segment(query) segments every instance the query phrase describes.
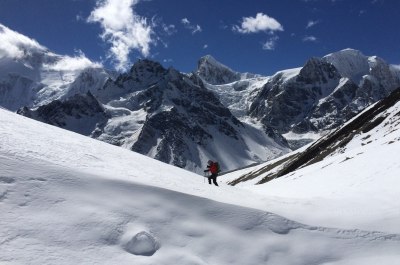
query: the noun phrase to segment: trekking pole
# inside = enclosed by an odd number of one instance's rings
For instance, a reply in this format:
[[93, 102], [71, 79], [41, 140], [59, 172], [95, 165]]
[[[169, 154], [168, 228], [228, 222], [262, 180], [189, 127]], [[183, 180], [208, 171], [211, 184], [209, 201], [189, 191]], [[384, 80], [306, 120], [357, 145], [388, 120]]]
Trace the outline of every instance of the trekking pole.
[[209, 171], [205, 171], [204, 174], [204, 183], [206, 183], [205, 178], [208, 178], [210, 174], [210, 172]]

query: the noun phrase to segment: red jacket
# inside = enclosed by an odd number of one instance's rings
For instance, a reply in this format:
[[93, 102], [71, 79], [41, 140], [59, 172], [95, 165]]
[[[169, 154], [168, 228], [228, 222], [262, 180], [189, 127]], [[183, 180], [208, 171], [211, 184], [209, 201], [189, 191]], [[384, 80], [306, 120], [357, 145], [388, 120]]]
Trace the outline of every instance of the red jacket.
[[218, 172], [218, 168], [216, 163], [214, 162], [209, 166], [209, 170], [211, 174], [217, 174]]

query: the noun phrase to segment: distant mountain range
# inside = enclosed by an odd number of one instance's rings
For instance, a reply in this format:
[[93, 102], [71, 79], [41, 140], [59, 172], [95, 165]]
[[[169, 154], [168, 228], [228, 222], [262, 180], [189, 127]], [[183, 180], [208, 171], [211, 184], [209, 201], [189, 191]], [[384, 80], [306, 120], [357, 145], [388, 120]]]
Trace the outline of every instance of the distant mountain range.
[[389, 65], [382, 59], [376, 56], [368, 57], [356, 50], [346, 49], [326, 56], [322, 58], [312, 58], [301, 68], [279, 72], [269, 79], [252, 103], [249, 112], [250, 116], [260, 120], [266, 127], [272, 127], [282, 133], [287, 133], [291, 131], [297, 133], [305, 133], [311, 131], [329, 130], [337, 127], [371, 104], [389, 95], [391, 91], [400, 86], [399, 70]]
[[[355, 50], [348, 49], [319, 58], [311, 58], [303, 67], [279, 72], [270, 77], [235, 72], [209, 55], [201, 58], [195, 71], [186, 75], [172, 68], [166, 69], [156, 61], [138, 60], [128, 72], [120, 74], [104, 69], [98, 64], [91, 62], [82, 55], [74, 58], [54, 54], [30, 39], [1, 25], [0, 33], [14, 34], [18, 42], [9, 43], [17, 53], [0, 52], [0, 106], [26, 116], [144, 154], [165, 162], [200, 173], [209, 159], [218, 160], [225, 171], [272, 159], [289, 152], [291, 147], [295, 148], [308, 142], [302, 135], [310, 132], [319, 133], [336, 128], [373, 103], [383, 98], [400, 85], [400, 71], [377, 57], [368, 57]], [[289, 135], [300, 135], [293, 141]]]

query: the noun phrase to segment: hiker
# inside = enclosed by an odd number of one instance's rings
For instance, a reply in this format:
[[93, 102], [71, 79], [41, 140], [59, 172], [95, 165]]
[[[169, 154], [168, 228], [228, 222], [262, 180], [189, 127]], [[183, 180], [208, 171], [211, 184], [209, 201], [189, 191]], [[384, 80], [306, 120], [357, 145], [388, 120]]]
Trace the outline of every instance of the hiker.
[[210, 172], [210, 176], [208, 176], [209, 185], [210, 184], [212, 184], [211, 181], [217, 186], [218, 186], [217, 181], [217, 179], [216, 181], [219, 171], [219, 166], [218, 162], [214, 162], [210, 160], [208, 162], [207, 169], [203, 171], [206, 172]]

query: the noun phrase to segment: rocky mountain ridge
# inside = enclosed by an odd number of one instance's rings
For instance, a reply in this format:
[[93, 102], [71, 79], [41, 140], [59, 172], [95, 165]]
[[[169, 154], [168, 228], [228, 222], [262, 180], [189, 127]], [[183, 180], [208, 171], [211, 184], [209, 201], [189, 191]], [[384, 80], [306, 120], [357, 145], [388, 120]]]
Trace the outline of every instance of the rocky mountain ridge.
[[336, 128], [371, 104], [383, 98], [400, 85], [399, 72], [395, 71], [383, 60], [377, 57], [367, 57], [357, 50], [347, 49], [326, 56], [322, 58], [310, 58], [303, 67], [289, 72], [283, 71], [273, 75], [260, 91], [250, 107], [249, 113], [251, 117], [261, 121], [265, 127], [271, 127], [283, 134], [290, 132], [301, 133], [312, 131], [316, 132]]
[[[231, 186], [251, 181], [257, 184], [262, 184], [277, 178], [290, 174], [295, 171], [328, 159], [332, 162], [332, 158], [339, 154], [345, 153], [347, 149], [357, 149], [357, 155], [363, 154], [362, 147], [380, 139], [376, 136], [383, 134], [383, 137], [391, 138], [389, 135], [398, 130], [400, 125], [399, 113], [400, 91], [400, 87], [391, 92], [388, 96], [368, 108], [339, 128], [321, 138], [303, 150], [289, 154], [283, 158], [279, 158], [254, 170], [251, 169], [246, 173], [234, 180], [230, 181]], [[398, 137], [384, 143], [390, 145], [400, 140]], [[353, 158], [347, 156], [345, 160], [339, 163], [342, 163]]]
[[[214, 159], [220, 161], [222, 167], [226, 170], [271, 158], [281, 155], [289, 151], [287, 144], [280, 136], [271, 132], [267, 134], [256, 130], [238, 120], [219, 100], [211, 91], [206, 88], [201, 78], [196, 75], [186, 75], [172, 68], [165, 69], [159, 63], [148, 60], [140, 60], [132, 66], [129, 72], [121, 74], [113, 80], [109, 78], [101, 89], [93, 89], [84, 96], [80, 94], [61, 100], [57, 100], [36, 109], [23, 108], [18, 113], [104, 141], [153, 157], [161, 161], [197, 172], [201, 172], [208, 159]], [[86, 126], [77, 126], [77, 124], [86, 124]]]

